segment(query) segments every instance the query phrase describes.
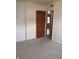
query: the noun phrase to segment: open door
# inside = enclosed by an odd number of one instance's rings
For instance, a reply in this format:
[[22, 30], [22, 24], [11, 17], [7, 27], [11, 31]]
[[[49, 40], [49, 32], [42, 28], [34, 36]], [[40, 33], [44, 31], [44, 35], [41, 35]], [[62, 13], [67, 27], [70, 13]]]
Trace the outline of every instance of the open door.
[[45, 37], [45, 19], [46, 11], [36, 11], [36, 37], [39, 38], [41, 37]]
[[53, 23], [53, 18], [54, 10], [49, 11], [47, 12], [47, 16], [46, 19], [47, 17], [46, 21], [47, 19], [46, 26], [46, 37], [50, 39], [51, 41], [52, 39], [52, 35]]

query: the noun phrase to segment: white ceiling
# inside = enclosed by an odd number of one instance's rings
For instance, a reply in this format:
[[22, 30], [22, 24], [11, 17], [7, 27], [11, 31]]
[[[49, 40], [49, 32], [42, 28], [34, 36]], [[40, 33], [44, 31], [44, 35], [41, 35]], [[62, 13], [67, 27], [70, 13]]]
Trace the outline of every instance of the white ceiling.
[[51, 3], [53, 1], [51, 0], [16, 0], [19, 1], [23, 1], [30, 2], [43, 5], [47, 5]]

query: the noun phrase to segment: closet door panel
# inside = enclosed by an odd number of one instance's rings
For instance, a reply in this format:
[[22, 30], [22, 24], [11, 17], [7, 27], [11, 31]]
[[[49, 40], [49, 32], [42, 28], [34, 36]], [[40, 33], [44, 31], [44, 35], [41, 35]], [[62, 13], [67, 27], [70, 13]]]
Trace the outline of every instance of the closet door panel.
[[25, 20], [24, 7], [24, 2], [22, 2], [16, 1], [16, 42], [22, 41], [25, 40]]

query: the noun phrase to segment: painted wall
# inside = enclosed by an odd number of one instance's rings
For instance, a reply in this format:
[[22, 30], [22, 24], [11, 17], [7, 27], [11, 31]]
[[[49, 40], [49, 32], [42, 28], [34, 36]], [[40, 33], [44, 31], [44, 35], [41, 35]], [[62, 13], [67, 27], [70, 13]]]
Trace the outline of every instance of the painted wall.
[[57, 43], [62, 44], [62, 1], [60, 0], [56, 1], [54, 3], [54, 15], [53, 28], [53, 36], [52, 34], [53, 39], [51, 39], [57, 42]]
[[[26, 29], [27, 34], [26, 32], [27, 36], [26, 34], [27, 39], [26, 37], [27, 40], [31, 39], [36, 38], [36, 10], [40, 10], [44, 11], [49, 9], [50, 8], [47, 9], [47, 6], [44, 6], [40, 5], [27, 2], [25, 3], [26, 11], [24, 11], [24, 3], [22, 2], [17, 1], [16, 4], [16, 39], [17, 43], [18, 41], [22, 41], [25, 40], [25, 27]], [[59, 43], [60, 44], [62, 44], [62, 20], [61, 7], [61, 0], [57, 0], [59, 1], [54, 2], [54, 9], [53, 7], [54, 11], [54, 20], [53, 29], [53, 33], [52, 38], [54, 39], [51, 39]], [[25, 22], [25, 15], [26, 17], [26, 25]]]
[[[18, 43], [19, 41], [24, 41], [25, 40], [25, 36], [26, 36], [26, 40], [33, 39], [33, 38], [36, 38], [36, 10], [41, 10], [41, 11], [45, 11], [46, 10], [46, 6], [40, 5], [38, 4], [29, 3], [29, 2], [26, 2], [24, 7], [24, 2], [21, 1], [16, 1], [16, 40]], [[25, 17], [26, 17], [26, 24], [25, 24]], [[24, 8], [25, 8], [25, 11], [24, 11]], [[26, 29], [26, 30], [25, 30]], [[25, 32], [26, 31], [26, 32]]]
[[22, 2], [17, 1], [16, 4], [16, 42], [23, 41], [25, 40], [25, 21], [24, 8], [24, 3]]
[[36, 10], [40, 10], [45, 11], [46, 10], [46, 6], [35, 4], [27, 2], [26, 3], [26, 25], [27, 31], [26, 29], [27, 33], [27, 40], [31, 39], [36, 38]]

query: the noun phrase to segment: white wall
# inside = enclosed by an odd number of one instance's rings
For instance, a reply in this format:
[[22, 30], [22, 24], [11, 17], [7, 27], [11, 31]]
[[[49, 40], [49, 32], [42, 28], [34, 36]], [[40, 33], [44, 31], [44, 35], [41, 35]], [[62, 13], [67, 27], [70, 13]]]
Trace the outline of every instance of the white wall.
[[24, 8], [24, 3], [22, 2], [17, 1], [16, 4], [16, 42], [17, 42], [25, 40], [25, 21]]
[[[25, 27], [26, 29], [27, 34], [26, 32], [27, 36], [26, 34], [27, 39], [26, 37], [27, 40], [34, 38], [36, 38], [36, 10], [40, 10], [44, 11], [49, 9], [50, 8], [47, 9], [47, 6], [44, 6], [40, 5], [27, 2], [26, 1], [25, 7], [26, 5], [26, 11], [24, 11], [24, 3], [22, 2], [17, 1], [16, 4], [16, 41], [21, 41], [25, 40]], [[62, 17], [61, 10], [61, 0], [59, 0], [55, 2], [54, 5], [54, 9], [53, 7], [54, 11], [54, 19], [53, 23], [54, 21], [53, 28], [53, 32], [51, 33], [53, 33], [52, 37], [53, 37], [52, 41], [53, 40], [59, 43], [60, 44], [62, 44], [62, 22], [61, 15]], [[25, 15], [26, 17], [26, 25], [25, 22]], [[23, 14], [26, 13], [26, 15]]]
[[40, 10], [45, 11], [46, 10], [46, 6], [44, 6], [40, 5], [27, 2], [26, 3], [26, 25], [27, 31], [26, 29], [27, 33], [27, 40], [31, 39], [36, 38], [36, 10]]
[[53, 39], [51, 39], [57, 42], [57, 43], [62, 44], [62, 2], [63, 1], [59, 0], [55, 2], [54, 3], [54, 15], [53, 28], [53, 33], [52, 31], [53, 35], [52, 34]]
[[[41, 10], [41, 11], [45, 11], [46, 10], [46, 6], [40, 5], [38, 4], [29, 3], [29, 2], [27, 2], [25, 3], [25, 6], [24, 6], [24, 2], [16, 1], [16, 40], [18, 42], [18, 41], [22, 41], [25, 40], [25, 35], [26, 35], [26, 38], [28, 41], [30, 39], [36, 38], [36, 10]], [[25, 24], [25, 16], [26, 16], [26, 24]], [[24, 7], [25, 7], [25, 11], [24, 11]], [[27, 31], [25, 32], [25, 31]], [[26, 33], [26, 32], [28, 32]], [[25, 30], [26, 29], [26, 30]]]

